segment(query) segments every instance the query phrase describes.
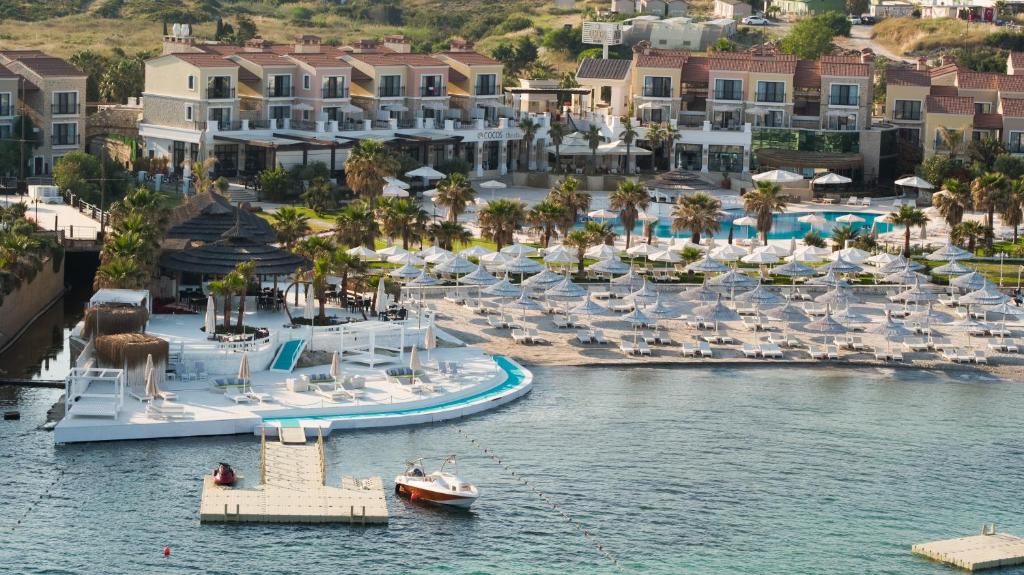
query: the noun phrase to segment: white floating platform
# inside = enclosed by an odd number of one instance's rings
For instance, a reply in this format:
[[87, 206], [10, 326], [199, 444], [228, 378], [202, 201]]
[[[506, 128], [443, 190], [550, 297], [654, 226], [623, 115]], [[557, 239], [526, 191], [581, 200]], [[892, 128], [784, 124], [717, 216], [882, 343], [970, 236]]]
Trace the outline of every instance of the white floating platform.
[[991, 533], [919, 544], [912, 546], [912, 553], [971, 571], [1024, 564], [1024, 538], [1002, 533], [996, 533]]

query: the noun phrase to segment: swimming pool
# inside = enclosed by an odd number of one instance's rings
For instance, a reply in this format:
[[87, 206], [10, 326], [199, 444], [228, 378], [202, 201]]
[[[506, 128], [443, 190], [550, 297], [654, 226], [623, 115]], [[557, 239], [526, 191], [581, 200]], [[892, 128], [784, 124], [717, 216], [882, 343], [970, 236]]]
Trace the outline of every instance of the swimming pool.
[[[813, 228], [826, 237], [830, 237], [833, 228], [845, 225], [852, 225], [855, 230], [864, 229], [870, 230], [874, 220], [884, 214], [849, 211], [816, 212], [826, 220], [826, 225]], [[813, 227], [809, 224], [797, 220], [810, 212], [787, 212], [774, 215], [772, 228], [769, 234], [769, 239], [785, 240], [803, 238]], [[725, 210], [729, 215], [721, 216], [721, 230], [713, 236], [717, 239], [727, 239], [732, 221], [745, 215], [744, 210]], [[662, 218], [655, 225], [655, 235], [662, 238], [677, 237], [690, 237], [690, 232], [676, 233], [671, 232], [671, 218]], [[757, 237], [757, 232], [753, 226], [734, 226], [733, 237], [736, 239]], [[849, 224], [836, 223], [837, 218], [851, 214], [864, 218], [864, 222]], [[878, 233], [885, 233], [893, 230], [893, 224], [878, 222]], [[624, 233], [623, 228], [617, 219], [612, 222], [618, 234]], [[634, 236], [643, 234], [642, 224], [638, 223], [633, 230]]]

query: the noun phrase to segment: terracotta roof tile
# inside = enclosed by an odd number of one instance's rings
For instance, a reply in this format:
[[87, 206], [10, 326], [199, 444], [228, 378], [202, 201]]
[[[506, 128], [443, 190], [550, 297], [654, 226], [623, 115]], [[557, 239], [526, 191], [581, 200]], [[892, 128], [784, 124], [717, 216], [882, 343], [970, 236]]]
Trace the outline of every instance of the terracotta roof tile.
[[978, 113], [974, 115], [973, 126], [977, 129], [1002, 129], [1002, 115], [997, 113]]
[[897, 68], [889, 67], [886, 71], [886, 75], [887, 85], [919, 86], [926, 87], [930, 86], [930, 76], [928, 71], [922, 71], [906, 68]]
[[961, 88], [969, 89], [992, 90], [997, 89], [997, 79], [1000, 74], [975, 72], [968, 70], [957, 70], [957, 85]]
[[200, 67], [214, 67], [235, 68], [239, 67], [237, 63], [217, 54], [203, 53], [176, 53], [172, 55], [181, 60]]
[[1006, 117], [1024, 118], [1024, 99], [1012, 98], [1000, 98], [1000, 106], [1002, 111], [1002, 115]]
[[376, 66], [401, 66], [401, 65], [413, 67], [448, 67], [447, 63], [426, 54], [396, 53], [350, 53], [348, 57], [359, 60], [368, 64]]
[[955, 97], [959, 95], [959, 91], [956, 86], [942, 85], [934, 85], [930, 87], [929, 94], [935, 96], [950, 96]]
[[804, 88], [820, 88], [821, 84], [820, 71], [818, 62], [807, 60], [799, 60], [797, 64], [794, 76], [794, 86]]
[[926, 109], [928, 113], [950, 114], [957, 115], [974, 115], [974, 97], [930, 96], [926, 97]]
[[238, 53], [234, 58], [242, 59], [260, 66], [294, 66], [295, 64], [280, 54], [272, 53]]
[[304, 63], [315, 68], [351, 68], [350, 64], [340, 59], [336, 55], [321, 53], [304, 54], [296, 53], [291, 53], [286, 56], [290, 59]]
[[658, 68], [682, 69], [688, 57], [683, 56], [667, 56], [651, 54], [642, 54], [636, 54], [634, 61], [637, 67]]
[[865, 78], [870, 75], [870, 67], [868, 64], [859, 62], [845, 62], [825, 61], [823, 60], [820, 65], [820, 75], [825, 76], [850, 77], [860, 77]]
[[798, 61], [794, 60], [779, 59], [775, 58], [771, 59], [762, 59], [758, 58], [752, 60], [750, 66], [750, 71], [758, 73], [795, 74]]
[[951, 73], [955, 73], [959, 70], [958, 66], [954, 63], [950, 63], [939, 67], [928, 70], [928, 72], [931, 78], [935, 78], [943, 76]]
[[439, 53], [458, 62], [469, 65], [501, 65], [501, 63], [487, 56], [471, 51], [455, 51], [457, 52], [448, 51]]
[[997, 88], [1002, 92], [1017, 92], [1024, 93], [1024, 76], [1008, 75], [999, 75], [997, 79]]
[[705, 57], [690, 57], [683, 66], [682, 71], [682, 76], [681, 80], [683, 83], [698, 84], [707, 84], [709, 81], [709, 70], [708, 59]]
[[581, 62], [576, 74], [576, 78], [599, 79], [622, 80], [627, 78], [631, 69], [632, 61], [624, 59], [610, 59], [586, 58]]
[[64, 60], [59, 58], [46, 56], [42, 57], [37, 56], [17, 60], [17, 62], [42, 77], [84, 77], [87, 75]]
[[1010, 52], [1009, 57], [1010, 62], [1015, 70], [1024, 68], [1024, 52]]

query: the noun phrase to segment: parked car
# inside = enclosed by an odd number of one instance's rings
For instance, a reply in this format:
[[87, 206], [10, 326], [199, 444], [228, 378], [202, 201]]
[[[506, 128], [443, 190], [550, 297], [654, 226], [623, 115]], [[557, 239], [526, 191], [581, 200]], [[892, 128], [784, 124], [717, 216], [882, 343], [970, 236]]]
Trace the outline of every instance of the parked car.
[[850, 16], [848, 19], [851, 25], [858, 25], [862, 24], [862, 20], [860, 17], [854, 16]]
[[742, 23], [748, 25], [769, 25], [770, 21], [766, 18], [757, 16], [749, 16], [742, 19]]
[[877, 20], [875, 16], [868, 15], [863, 13], [860, 17], [861, 23], [865, 25], [872, 25], [877, 23]]

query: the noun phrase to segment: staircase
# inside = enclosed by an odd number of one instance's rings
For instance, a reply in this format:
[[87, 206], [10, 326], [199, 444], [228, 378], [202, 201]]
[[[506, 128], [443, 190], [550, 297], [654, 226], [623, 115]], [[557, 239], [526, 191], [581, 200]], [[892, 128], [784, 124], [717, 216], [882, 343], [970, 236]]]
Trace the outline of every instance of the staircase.
[[248, 202], [253, 203], [259, 200], [255, 191], [240, 185], [232, 184], [227, 192], [231, 203], [237, 205], [242, 202]]

